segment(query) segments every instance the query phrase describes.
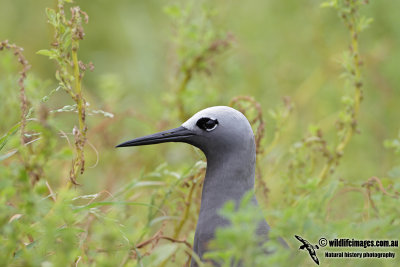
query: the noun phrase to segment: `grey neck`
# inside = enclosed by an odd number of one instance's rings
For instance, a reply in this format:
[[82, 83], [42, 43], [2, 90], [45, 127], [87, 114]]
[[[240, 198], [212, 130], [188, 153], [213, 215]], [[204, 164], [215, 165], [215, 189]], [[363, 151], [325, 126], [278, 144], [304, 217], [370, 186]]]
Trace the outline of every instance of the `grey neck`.
[[[218, 214], [219, 210], [227, 201], [232, 200], [238, 205], [243, 195], [249, 191], [254, 190], [255, 172], [255, 162], [256, 158], [254, 145], [234, 153], [226, 153], [222, 155], [206, 153], [207, 161], [207, 169], [203, 187], [200, 212], [195, 235], [194, 246], [194, 251], [202, 258], [203, 254], [207, 251], [207, 243], [215, 237], [215, 231], [217, 227], [226, 226], [229, 222]], [[191, 266], [197, 266], [193, 260]]]
[[255, 155], [246, 155], [245, 151], [239, 154], [229, 155], [224, 155], [224, 157], [217, 157], [207, 156], [207, 169], [202, 192], [201, 210], [210, 210], [215, 211], [223, 206], [224, 203], [229, 200], [233, 200], [238, 203], [243, 195], [250, 190], [254, 190], [255, 172]]

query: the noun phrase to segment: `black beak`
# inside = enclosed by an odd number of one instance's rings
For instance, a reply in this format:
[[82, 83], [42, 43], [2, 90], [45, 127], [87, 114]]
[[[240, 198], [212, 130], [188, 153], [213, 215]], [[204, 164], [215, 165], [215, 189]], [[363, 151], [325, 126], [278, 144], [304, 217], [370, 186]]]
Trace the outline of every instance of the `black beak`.
[[191, 136], [196, 135], [192, 132], [182, 126], [177, 128], [157, 133], [142, 137], [137, 138], [120, 144], [115, 147], [120, 147], [137, 146], [155, 144], [169, 142], [185, 142], [186, 139]]

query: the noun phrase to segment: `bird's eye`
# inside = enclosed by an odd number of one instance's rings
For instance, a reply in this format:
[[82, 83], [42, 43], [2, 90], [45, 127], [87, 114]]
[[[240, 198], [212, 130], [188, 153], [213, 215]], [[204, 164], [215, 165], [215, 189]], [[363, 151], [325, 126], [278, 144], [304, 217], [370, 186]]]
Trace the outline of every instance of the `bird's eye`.
[[216, 128], [218, 124], [218, 120], [209, 118], [202, 118], [198, 120], [196, 124], [199, 128], [203, 130], [210, 131], [214, 130]]

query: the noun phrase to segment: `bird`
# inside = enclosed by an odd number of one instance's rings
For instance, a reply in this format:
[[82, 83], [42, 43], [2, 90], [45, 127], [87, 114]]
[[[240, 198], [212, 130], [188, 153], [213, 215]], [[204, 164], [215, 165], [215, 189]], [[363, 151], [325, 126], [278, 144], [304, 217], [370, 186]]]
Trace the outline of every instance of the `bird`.
[[[199, 111], [186, 121], [180, 127], [141, 137], [121, 143], [116, 147], [124, 147], [148, 145], [170, 142], [180, 142], [189, 144], [198, 148], [205, 154], [207, 164], [205, 177], [202, 192], [200, 211], [194, 237], [193, 250], [203, 262], [203, 255], [208, 251], [208, 244], [215, 236], [215, 232], [218, 227], [225, 227], [229, 225], [229, 221], [222, 217], [218, 212], [227, 201], [232, 201], [238, 206], [243, 196], [250, 191], [254, 192], [255, 178], [256, 151], [255, 138], [251, 125], [243, 113], [231, 107], [225, 106], [214, 106]], [[258, 224], [256, 235], [266, 241], [268, 240], [268, 234], [270, 227], [264, 219]], [[257, 200], [253, 193], [251, 203], [255, 208], [259, 208]], [[191, 267], [196, 267], [197, 263], [192, 259]]]
[[304, 245], [302, 245], [298, 248], [304, 250], [306, 249], [308, 252], [310, 256], [317, 265], [319, 265], [319, 260], [316, 254], [315, 249], [319, 249], [318, 245], [313, 246], [313, 245], [306, 240], [301, 237], [297, 235], [295, 235], [296, 239], [297, 239]]

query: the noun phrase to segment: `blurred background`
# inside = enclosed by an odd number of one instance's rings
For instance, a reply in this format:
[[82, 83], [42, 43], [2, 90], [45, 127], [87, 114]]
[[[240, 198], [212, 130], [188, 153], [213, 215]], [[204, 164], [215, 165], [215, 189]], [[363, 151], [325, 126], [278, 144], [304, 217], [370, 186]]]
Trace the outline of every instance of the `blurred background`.
[[[290, 131], [285, 134], [286, 143], [301, 138], [309, 123], [318, 124], [327, 129], [333, 126], [336, 118], [335, 114], [345, 89], [342, 80], [338, 77], [341, 71], [339, 64], [335, 61], [349, 45], [348, 33], [333, 10], [320, 8], [318, 1], [251, 1], [241, 5], [232, 1], [215, 1], [217, 26], [232, 33], [236, 40], [234, 47], [224, 54], [205, 84], [200, 82], [191, 86], [196, 91], [216, 91], [209, 99], [202, 99], [190, 105], [190, 113], [212, 105], [227, 105], [232, 97], [239, 95], [251, 95], [261, 103], [264, 111], [276, 106], [283, 96], [290, 96], [295, 105], [296, 111], [290, 121]], [[174, 119], [174, 105], [164, 105], [172, 89], [168, 82], [177, 70], [171, 60], [173, 52], [171, 42], [173, 31], [170, 19], [162, 10], [168, 1], [100, 1], [92, 2], [82, 1], [77, 3], [90, 15], [90, 23], [85, 26], [86, 36], [80, 47], [79, 56], [84, 62], [93, 61], [96, 71], [86, 73], [84, 85], [90, 103], [113, 113], [119, 118], [118, 123], [112, 123], [107, 130], [112, 136], [108, 144], [112, 145], [122, 140], [151, 132], [161, 121]], [[372, 1], [362, 11], [374, 20], [369, 29], [360, 36], [360, 47], [365, 66], [362, 71], [365, 82], [365, 99], [360, 117], [360, 129], [363, 133], [352, 140], [347, 153], [347, 157], [363, 163], [362, 168], [352, 167], [356, 162], [343, 162], [343, 167], [355, 178], [384, 173], [392, 163], [382, 145], [384, 139], [396, 136], [398, 129], [396, 110], [400, 93], [396, 88], [400, 82], [398, 72], [400, 31], [397, 26], [397, 1]], [[36, 52], [49, 46], [52, 41], [53, 30], [46, 22], [45, 8], [54, 6], [56, 1], [42, 1], [2, 0], [0, 15], [0, 40], [7, 39], [23, 47], [33, 72], [43, 80], [54, 80], [55, 64]], [[129, 151], [115, 152], [127, 156], [131, 168], [143, 147]], [[93, 143], [106, 141], [99, 134], [89, 130]], [[175, 162], [174, 157], [153, 156], [155, 166], [166, 158]], [[101, 158], [98, 170], [112, 166]], [[127, 111], [137, 112], [142, 117], [125, 115]], [[159, 148], [145, 148], [147, 153], [156, 152]], [[57, 96], [49, 104], [57, 108]], [[89, 120], [90, 130], [97, 122]], [[12, 126], [1, 124], [2, 130]], [[9, 101], [13, 100], [13, 95], [6, 95]], [[54, 83], [48, 86], [47, 90], [53, 89]], [[171, 145], [166, 151], [175, 148]], [[272, 132], [268, 124], [267, 131]]]
[[[265, 122], [265, 137], [262, 144], [266, 147], [273, 139], [277, 123], [269, 116], [270, 111], [280, 107], [284, 97], [290, 98], [293, 109], [283, 129], [278, 144], [259, 162], [263, 170], [279, 158], [279, 163], [273, 171], [265, 170], [263, 179], [270, 190], [261, 205], [267, 210], [274, 210], [275, 204], [281, 201], [286, 189], [280, 180], [287, 168], [287, 152], [315, 126], [320, 128], [329, 144], [333, 144], [336, 136], [336, 121], [342, 108], [341, 97], [354, 94], [341, 76], [342, 69], [338, 61], [349, 46], [350, 35], [335, 10], [320, 7], [321, 1], [312, 0], [296, 1], [269, 1], [271, 0], [227, 1], [203, 1], [215, 12], [210, 20], [215, 31], [232, 36], [231, 46], [215, 56], [207, 70], [197, 72], [187, 85], [184, 97], [186, 111], [189, 115], [209, 106], [228, 105], [235, 96], [244, 95], [251, 96], [261, 104]], [[95, 1], [75, 1], [89, 16], [89, 23], [84, 25], [86, 37], [80, 42], [79, 59], [85, 62], [94, 62], [94, 72], [86, 72], [83, 81], [83, 91], [91, 108], [112, 113], [113, 118], [97, 115], [87, 117], [89, 144], [86, 148], [86, 171], [78, 180], [80, 186], [74, 189], [79, 194], [93, 194], [105, 190], [113, 194], [126, 184], [152, 172], [166, 161], [171, 172], [186, 173], [202, 157], [201, 153], [184, 144], [172, 144], [116, 150], [114, 146], [129, 139], [178, 126], [182, 123], [175, 100], [180, 68], [182, 62], [174, 17], [167, 14], [166, 9], [173, 1], [151, 0], [118, 0], [112, 1], [99, 0]], [[361, 104], [358, 126], [360, 132], [352, 138], [334, 175], [335, 180], [343, 179], [352, 183], [366, 181], [370, 176], [384, 177], [400, 161], [384, 145], [384, 140], [396, 138], [399, 132], [400, 66], [400, 52], [399, 1], [372, 1], [359, 11], [374, 21], [359, 37], [365, 100]], [[32, 82], [26, 90], [31, 103], [45, 106], [48, 111], [59, 109], [74, 102], [61, 90], [52, 94], [45, 103], [41, 99], [58, 86], [55, 76], [56, 64], [44, 56], [35, 53], [42, 49], [48, 49], [53, 40], [53, 29], [47, 22], [45, 8], [56, 8], [56, 1], [44, 0], [0, 0], [0, 40], [7, 40], [24, 48], [24, 54], [31, 66], [30, 75]], [[1, 52], [0, 57], [0, 115], [0, 135], [6, 132], [20, 120], [17, 80], [19, 68], [11, 53]], [[55, 188], [67, 183], [72, 150], [48, 161], [44, 178]], [[69, 134], [77, 121], [75, 113], [64, 112], [52, 114], [52, 126]], [[57, 138], [58, 147], [66, 145], [66, 139]], [[7, 144], [6, 151], [18, 142], [16, 138]], [[14, 158], [1, 162], [10, 167]], [[144, 192], [152, 194], [160, 188], [151, 188]], [[359, 200], [357, 196], [348, 198], [347, 203]], [[188, 227], [189, 243], [193, 225]], [[283, 237], [291, 238], [292, 232], [288, 231]], [[340, 205], [346, 215], [346, 204]], [[272, 218], [272, 225], [281, 220]], [[202, 11], [194, 9], [194, 16]]]

